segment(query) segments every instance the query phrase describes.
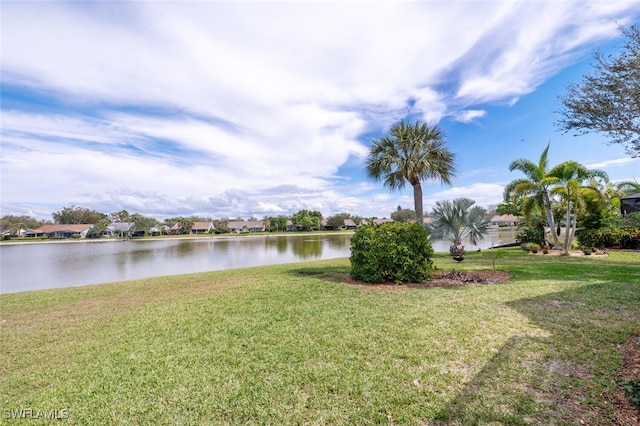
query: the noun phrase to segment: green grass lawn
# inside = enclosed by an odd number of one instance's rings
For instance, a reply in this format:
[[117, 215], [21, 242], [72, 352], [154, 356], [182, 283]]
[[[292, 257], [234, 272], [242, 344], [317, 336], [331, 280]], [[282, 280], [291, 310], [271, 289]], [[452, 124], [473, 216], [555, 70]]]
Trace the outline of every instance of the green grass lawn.
[[[640, 333], [640, 253], [616, 252], [607, 257], [565, 257], [533, 256], [514, 248], [496, 260], [497, 268], [512, 273], [511, 280], [502, 284], [447, 288], [379, 290], [347, 284], [336, 278], [349, 271], [348, 259], [302, 263], [139, 280], [113, 284], [0, 295], [1, 352], [0, 357], [0, 424], [19, 414], [32, 417], [58, 411], [70, 424], [258, 424], [529, 424], [572, 424], [578, 415], [587, 425], [612, 423], [611, 396], [619, 386], [615, 376], [622, 366], [621, 347], [632, 334]], [[473, 252], [459, 265], [439, 253], [434, 262], [439, 269], [491, 269], [491, 259]]]

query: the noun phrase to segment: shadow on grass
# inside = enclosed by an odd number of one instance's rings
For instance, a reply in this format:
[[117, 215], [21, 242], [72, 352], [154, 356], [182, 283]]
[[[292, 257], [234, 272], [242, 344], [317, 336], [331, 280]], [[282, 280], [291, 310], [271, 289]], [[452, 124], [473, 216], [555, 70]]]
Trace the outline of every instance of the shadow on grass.
[[524, 315], [541, 329], [541, 335], [517, 335], [510, 338], [461, 392], [440, 414], [437, 424], [477, 424], [496, 422], [503, 424], [579, 424], [602, 424], [611, 422], [615, 406], [610, 403], [617, 386], [616, 373], [621, 367], [620, 347], [632, 334], [640, 332], [640, 282], [620, 283], [612, 279], [605, 283], [586, 285], [570, 290], [510, 302], [506, 305]]
[[[605, 424], [614, 422], [613, 396], [619, 386], [616, 376], [621, 367], [621, 347], [633, 334], [640, 333], [640, 277], [638, 263], [623, 261], [602, 263], [589, 258], [564, 258], [515, 256], [499, 259], [497, 267], [512, 272], [512, 285], [534, 286], [538, 283], [570, 287], [566, 290], [507, 302], [506, 306], [524, 316], [538, 328], [529, 334], [511, 336], [447, 406], [443, 407], [434, 424], [484, 424], [489, 423], [512, 424]], [[292, 270], [291, 274], [298, 276], [311, 276], [327, 280], [349, 273], [349, 265], [338, 267], [303, 267]], [[490, 261], [476, 254], [459, 269], [486, 268]], [[435, 259], [441, 270], [453, 266], [445, 256]]]

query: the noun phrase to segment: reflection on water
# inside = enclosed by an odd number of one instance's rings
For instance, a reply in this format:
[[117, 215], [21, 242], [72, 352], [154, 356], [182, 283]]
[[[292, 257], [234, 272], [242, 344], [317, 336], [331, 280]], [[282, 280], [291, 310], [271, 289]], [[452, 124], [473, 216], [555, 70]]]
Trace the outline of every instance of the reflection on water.
[[[302, 261], [346, 257], [350, 255], [350, 233], [340, 233], [321, 235], [311, 234], [288, 236], [284, 235], [236, 236], [209, 238], [114, 241], [0, 245], [0, 294], [23, 291], [120, 281], [147, 277], [179, 274]], [[478, 247], [467, 244], [467, 251], [512, 242], [515, 236], [513, 231], [491, 233]], [[432, 242], [435, 251], [448, 251], [449, 243], [445, 241]]]

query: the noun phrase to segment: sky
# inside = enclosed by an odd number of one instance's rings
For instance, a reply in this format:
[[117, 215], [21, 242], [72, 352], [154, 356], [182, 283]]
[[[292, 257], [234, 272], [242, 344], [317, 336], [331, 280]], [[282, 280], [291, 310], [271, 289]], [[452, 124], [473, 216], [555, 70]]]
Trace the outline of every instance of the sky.
[[50, 220], [52, 213], [73, 205], [108, 213], [124, 210], [157, 218], [193, 215], [214, 218], [245, 218], [294, 214], [299, 209], [319, 210], [325, 217], [342, 212], [368, 217], [387, 217], [399, 207], [413, 209], [412, 186], [393, 192], [366, 177], [364, 167], [370, 145], [399, 120], [421, 120], [444, 129], [447, 148], [456, 155], [456, 177], [449, 186], [431, 180], [423, 183], [425, 213], [439, 200], [468, 197], [485, 207], [501, 203], [504, 185], [523, 175], [509, 171], [509, 163], [520, 157], [536, 162], [548, 143], [551, 166], [570, 159], [607, 172], [612, 181], [640, 179], [640, 159], [631, 158], [621, 145], [608, 145], [605, 134], [578, 136], [563, 133], [556, 124], [561, 106], [558, 96], [592, 69], [594, 50], [615, 53], [626, 41], [617, 26], [635, 24], [640, 18], [639, 1], [367, 1], [270, 2], [260, 1], [1, 1], [0, 81], [1, 85], [0, 215], [24, 215]]

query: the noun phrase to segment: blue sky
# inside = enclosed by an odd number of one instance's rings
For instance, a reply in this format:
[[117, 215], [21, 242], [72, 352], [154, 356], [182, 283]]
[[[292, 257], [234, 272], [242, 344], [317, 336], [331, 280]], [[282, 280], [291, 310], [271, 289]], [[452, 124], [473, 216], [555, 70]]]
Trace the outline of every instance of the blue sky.
[[420, 119], [444, 128], [449, 149], [456, 154], [458, 174], [451, 187], [427, 181], [423, 184], [425, 212], [437, 201], [465, 196], [484, 206], [500, 203], [504, 184], [521, 176], [507, 167], [516, 157], [536, 160], [549, 141], [551, 165], [570, 159], [605, 170], [613, 181], [640, 179], [640, 159], [631, 159], [620, 145], [608, 145], [602, 133], [577, 137], [562, 133], [554, 126], [565, 86], [589, 71], [594, 49], [611, 52], [624, 43], [617, 26], [634, 24], [640, 17], [638, 1], [582, 1], [260, 2], [52, 2], [2, 1], [1, 6], [1, 214], [25, 214], [45, 220], [65, 206], [77, 205], [108, 213], [123, 209], [158, 218], [195, 215], [217, 218], [291, 214], [303, 208], [321, 211], [326, 216], [344, 211], [365, 216], [387, 217], [398, 207], [413, 208], [412, 188], [392, 193], [364, 177], [363, 166], [370, 143], [399, 119]]

